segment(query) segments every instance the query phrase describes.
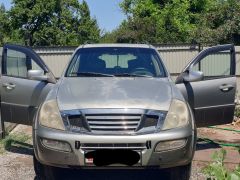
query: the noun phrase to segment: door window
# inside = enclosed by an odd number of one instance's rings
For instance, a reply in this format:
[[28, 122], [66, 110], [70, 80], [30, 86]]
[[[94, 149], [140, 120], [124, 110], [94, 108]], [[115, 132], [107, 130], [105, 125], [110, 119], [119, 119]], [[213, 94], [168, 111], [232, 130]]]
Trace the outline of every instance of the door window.
[[212, 79], [222, 77], [226, 77], [231, 75], [231, 52], [229, 51], [223, 51], [217, 53], [211, 54], [207, 56], [193, 66], [193, 70], [202, 71], [205, 79]]
[[42, 68], [32, 59], [24, 53], [17, 51], [9, 49], [8, 48], [6, 57], [5, 66], [3, 72], [4, 75], [10, 76], [23, 78], [27, 78], [27, 74], [28, 70], [42, 70]]

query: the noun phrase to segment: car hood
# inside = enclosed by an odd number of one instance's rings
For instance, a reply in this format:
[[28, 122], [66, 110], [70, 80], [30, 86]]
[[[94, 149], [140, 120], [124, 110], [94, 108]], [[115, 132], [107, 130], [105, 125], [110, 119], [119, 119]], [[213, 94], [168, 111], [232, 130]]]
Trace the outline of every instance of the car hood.
[[167, 111], [170, 105], [172, 97], [172, 93], [171, 86], [167, 78], [145, 78], [137, 77], [139, 78], [111, 77], [99, 77], [94, 78], [90, 77], [84, 77], [78, 78], [72, 77], [70, 78], [63, 78], [61, 83], [60, 83], [57, 95], [58, 104], [60, 110], [83, 109], [116, 108], [124, 108], [145, 109], [162, 110]]

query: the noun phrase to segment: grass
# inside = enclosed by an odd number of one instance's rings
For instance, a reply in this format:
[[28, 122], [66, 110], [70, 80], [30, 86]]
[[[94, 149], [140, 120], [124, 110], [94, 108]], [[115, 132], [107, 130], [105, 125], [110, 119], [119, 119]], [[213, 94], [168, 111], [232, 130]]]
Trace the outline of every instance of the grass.
[[30, 136], [25, 134], [14, 133], [12, 134], [8, 134], [4, 139], [0, 140], [0, 154], [2, 154], [6, 152], [6, 150], [12, 149], [10, 148], [14, 145], [15, 146], [22, 146], [21, 144], [25, 143], [30, 139], [32, 138]]

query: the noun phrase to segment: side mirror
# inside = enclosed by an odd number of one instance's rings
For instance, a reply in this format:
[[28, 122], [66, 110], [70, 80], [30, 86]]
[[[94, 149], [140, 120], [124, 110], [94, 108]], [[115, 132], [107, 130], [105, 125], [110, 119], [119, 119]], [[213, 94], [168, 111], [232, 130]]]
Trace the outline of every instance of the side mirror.
[[204, 76], [203, 72], [199, 71], [193, 71], [189, 70], [188, 72], [184, 72], [182, 76], [183, 80], [186, 82], [194, 82], [203, 80]]
[[48, 81], [48, 76], [46, 75], [44, 75], [44, 71], [42, 70], [28, 70], [28, 78], [32, 80], [47, 81]]

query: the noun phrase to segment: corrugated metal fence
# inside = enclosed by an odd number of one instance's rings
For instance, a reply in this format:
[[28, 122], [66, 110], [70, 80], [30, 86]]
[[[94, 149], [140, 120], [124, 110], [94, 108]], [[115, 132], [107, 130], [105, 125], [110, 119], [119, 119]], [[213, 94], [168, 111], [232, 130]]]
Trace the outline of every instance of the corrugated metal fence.
[[155, 46], [158, 50], [161, 56], [164, 63], [167, 67], [172, 76], [176, 76], [180, 73], [190, 60], [196, 56], [201, 50], [199, 45], [177, 45], [173, 45], [169, 44], [171, 45], [155, 45]]
[[[170, 72], [173, 76], [179, 74], [189, 61], [197, 55], [201, 49], [198, 45], [194, 46], [186, 45], [155, 45], [160, 53], [165, 64]], [[71, 57], [72, 54], [76, 47], [41, 47], [33, 49], [42, 57], [42, 58], [49, 67], [53, 72], [55, 76], [59, 77]], [[237, 75], [240, 76], [240, 46], [236, 46], [237, 60]], [[221, 66], [221, 64], [218, 65]]]
[[53, 73], [56, 77], [60, 77], [65, 67], [69, 61], [74, 51], [77, 47], [37, 47], [39, 48], [34, 48], [34, 49], [40, 56], [52, 71]]

